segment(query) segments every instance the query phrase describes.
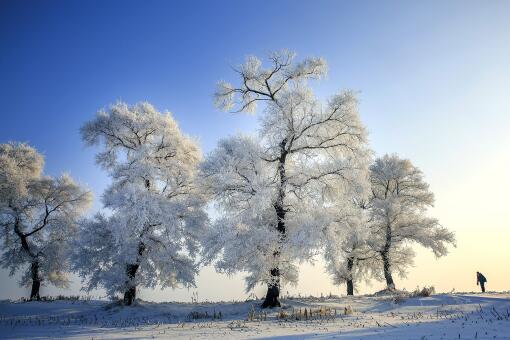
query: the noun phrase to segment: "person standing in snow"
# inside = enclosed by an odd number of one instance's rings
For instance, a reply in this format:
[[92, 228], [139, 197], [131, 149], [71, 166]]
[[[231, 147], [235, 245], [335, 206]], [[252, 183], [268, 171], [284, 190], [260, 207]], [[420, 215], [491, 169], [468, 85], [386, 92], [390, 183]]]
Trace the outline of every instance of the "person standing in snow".
[[487, 280], [483, 274], [479, 272], [477, 272], [477, 285], [480, 284], [482, 292], [485, 292], [485, 284], [487, 281]]

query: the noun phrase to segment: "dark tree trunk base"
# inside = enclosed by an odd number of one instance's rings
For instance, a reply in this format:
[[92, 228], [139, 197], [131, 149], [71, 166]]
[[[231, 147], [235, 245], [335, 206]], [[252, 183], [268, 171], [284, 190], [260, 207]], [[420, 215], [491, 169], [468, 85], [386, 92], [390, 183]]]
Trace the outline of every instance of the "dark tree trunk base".
[[136, 287], [131, 287], [124, 293], [124, 297], [123, 299], [124, 305], [128, 306], [132, 305], [136, 297]]
[[393, 279], [392, 280], [391, 276], [388, 278], [386, 278], [387, 288], [389, 290], [394, 290], [396, 289], [395, 286]]
[[395, 290], [395, 285], [392, 277], [391, 270], [391, 265], [387, 253], [383, 253], [382, 256], [383, 262], [384, 274], [388, 290]]
[[[139, 266], [139, 264], [128, 264], [126, 267], [126, 272], [128, 279], [126, 282], [127, 287], [128, 287], [124, 294], [124, 300], [123, 298], [124, 305], [128, 306], [132, 305], [134, 301], [136, 298], [136, 284], [133, 282], [135, 278], [137, 270], [138, 270]], [[140, 256], [144, 249], [140, 250], [142, 246], [139, 246], [139, 252]]]
[[354, 257], [349, 257], [347, 260], [347, 267], [349, 274], [350, 279], [348, 279], [346, 283], [347, 287], [347, 295], [350, 296], [348, 295], [352, 296], [354, 292], [354, 286], [352, 277], [353, 273], [354, 261]]
[[354, 294], [354, 287], [353, 282], [352, 280], [348, 280], [347, 283], [347, 295], [349, 296], [353, 296]]
[[31, 272], [32, 284], [30, 297], [30, 301], [40, 301], [40, 291], [41, 281], [39, 275], [39, 263], [34, 261], [31, 265]]
[[273, 287], [268, 287], [268, 291], [267, 292], [266, 297], [261, 306], [263, 308], [270, 308], [281, 307], [281, 305], [278, 299], [279, 297], [279, 288], [275, 286], [271, 286]]
[[30, 297], [30, 301], [40, 301], [40, 285], [41, 285], [40, 281], [33, 281], [32, 284], [31, 292]]

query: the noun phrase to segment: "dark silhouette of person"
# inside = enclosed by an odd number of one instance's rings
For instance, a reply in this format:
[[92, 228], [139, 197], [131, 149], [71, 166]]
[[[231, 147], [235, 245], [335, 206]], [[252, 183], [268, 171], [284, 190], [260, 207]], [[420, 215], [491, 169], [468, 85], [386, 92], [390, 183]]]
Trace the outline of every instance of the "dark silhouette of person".
[[482, 293], [483, 292], [485, 292], [485, 284], [487, 281], [487, 280], [483, 274], [479, 272], [477, 272], [477, 285], [479, 285], [480, 283]]

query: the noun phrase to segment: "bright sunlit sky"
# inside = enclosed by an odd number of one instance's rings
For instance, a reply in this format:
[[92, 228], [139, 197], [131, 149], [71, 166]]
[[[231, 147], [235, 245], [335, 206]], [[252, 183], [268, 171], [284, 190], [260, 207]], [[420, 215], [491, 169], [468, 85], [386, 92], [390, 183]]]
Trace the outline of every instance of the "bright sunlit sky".
[[[215, 81], [236, 79], [229, 66], [241, 63], [248, 53], [263, 57], [273, 50], [285, 48], [296, 51], [299, 57], [322, 55], [329, 63], [329, 77], [314, 87], [322, 99], [346, 87], [359, 91], [361, 118], [369, 130], [371, 146], [377, 155], [396, 152], [422, 169], [436, 197], [436, 204], [430, 213], [457, 234], [457, 245], [448, 256], [437, 260], [431, 252], [416, 246], [417, 258], [406, 279], [396, 279], [397, 288], [413, 289], [418, 285], [434, 285], [438, 291], [471, 291], [477, 289], [475, 273], [478, 269], [488, 278], [488, 290], [510, 290], [510, 150], [510, 1], [180, 1], [6, 1], [0, 1], [0, 144], [12, 140], [28, 142], [46, 156], [46, 174], [57, 175], [65, 171], [90, 188], [96, 196], [92, 212], [101, 208], [100, 196], [110, 179], [94, 163], [94, 149], [83, 147], [78, 128], [98, 110], [117, 100], [129, 102], [149, 101], [162, 111], [170, 110], [184, 132], [198, 139], [204, 153], [213, 149], [219, 138], [238, 132], [256, 132], [257, 117], [218, 112], [211, 104]], [[190, 300], [191, 293], [198, 292], [199, 300], [242, 299], [246, 297], [241, 274], [233, 277], [216, 274], [212, 268], [204, 268], [199, 276], [196, 289], [142, 290], [140, 297], [147, 300]], [[303, 264], [298, 287], [283, 287], [283, 293], [319, 294], [345, 294], [345, 286], [333, 287], [320, 261], [313, 266]], [[18, 275], [10, 278], [5, 270], [0, 270], [0, 299], [28, 296], [28, 289], [17, 286]], [[73, 276], [73, 284], [67, 291], [44, 286], [42, 294], [80, 294], [80, 281]], [[360, 294], [382, 289], [382, 283], [360, 286]], [[254, 293], [260, 297], [265, 289], [259, 288]]]

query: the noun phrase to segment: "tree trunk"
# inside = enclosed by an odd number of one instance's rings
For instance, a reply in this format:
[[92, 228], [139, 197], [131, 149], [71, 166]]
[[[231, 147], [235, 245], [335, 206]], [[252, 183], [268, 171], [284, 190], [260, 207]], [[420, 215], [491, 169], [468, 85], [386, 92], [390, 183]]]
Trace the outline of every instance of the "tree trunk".
[[31, 274], [32, 284], [30, 297], [30, 301], [34, 301], [35, 300], [40, 301], [40, 290], [41, 280], [39, 274], [39, 262], [36, 261], [31, 264]]
[[347, 295], [348, 295], [352, 296], [354, 292], [354, 287], [353, 280], [352, 271], [354, 264], [354, 258], [350, 257], [347, 260], [347, 266], [349, 278], [348, 278], [346, 283], [347, 285]]
[[266, 296], [264, 301], [261, 307], [264, 308], [269, 308], [280, 307], [281, 305], [278, 299], [279, 298], [280, 290], [279, 274], [278, 269], [274, 269], [270, 271], [274, 281], [272, 283], [268, 284], [268, 288]]
[[348, 279], [350, 280], [347, 280], [347, 295], [349, 296], [353, 296], [354, 290], [353, 280], [352, 279]]
[[126, 290], [124, 294], [124, 304], [128, 306], [132, 305], [132, 304], [136, 298], [136, 285], [134, 282], [136, 275], [136, 273], [139, 267], [139, 264], [129, 264], [127, 265], [126, 266], [126, 274], [128, 278], [126, 282], [127, 289]]
[[135, 279], [137, 271], [140, 265], [141, 256], [142, 256], [145, 250], [145, 244], [141, 241], [138, 246], [138, 256], [136, 260], [136, 263], [132, 264], [126, 264], [126, 274], [127, 278], [126, 283], [126, 290], [124, 294], [124, 305], [129, 306], [133, 303], [136, 298], [136, 286]]
[[[126, 264], [126, 274], [127, 278], [126, 283], [126, 289], [123, 300], [125, 305], [129, 306], [132, 305], [136, 298], [136, 286], [135, 281], [136, 273], [139, 267], [140, 259], [145, 249], [145, 246], [143, 242], [140, 242], [138, 246], [138, 257], [135, 264]], [[150, 190], [151, 186], [151, 183], [149, 179], [145, 179], [144, 183], [147, 190]], [[144, 234], [145, 230], [144, 229], [140, 238]]]
[[36, 254], [34, 254], [30, 248], [27, 238], [27, 234], [23, 233], [21, 230], [21, 221], [19, 217], [15, 217], [15, 223], [14, 230], [20, 239], [22, 248], [28, 255], [32, 259], [30, 271], [31, 270], [32, 287], [31, 288], [30, 301], [36, 300], [40, 302], [40, 294], [41, 278], [39, 274], [39, 262]]
[[386, 280], [387, 285], [387, 289], [391, 290], [395, 290], [395, 285], [392, 277], [391, 270], [391, 265], [389, 257], [389, 254], [392, 242], [392, 229], [389, 223], [386, 227], [386, 236], [385, 245], [381, 253], [382, 258], [383, 262], [384, 275]]
[[386, 280], [387, 288], [391, 290], [395, 289], [395, 285], [392, 277], [391, 270], [391, 266], [387, 252], [382, 252], [381, 254], [383, 262], [384, 274]]
[[[279, 232], [280, 242], [284, 241], [286, 232], [285, 223], [285, 217], [286, 211], [284, 205], [285, 191], [286, 185], [285, 164], [287, 153], [288, 153], [286, 149], [287, 140], [285, 138], [280, 144], [280, 156], [278, 166], [278, 172], [280, 181], [278, 191], [278, 196], [274, 206], [277, 218], [277, 231]], [[280, 255], [280, 251], [275, 251], [273, 254], [276, 266], [271, 269], [270, 273], [272, 278], [271, 283], [268, 284], [268, 288], [265, 299], [261, 307], [264, 308], [268, 308], [280, 307], [281, 305], [278, 299], [280, 292], [280, 270], [278, 266], [278, 260]]]
[[[270, 270], [271, 277], [271, 281], [268, 285], [268, 289], [266, 295], [266, 297], [262, 305], [262, 308], [268, 308], [280, 307], [281, 305], [278, 299], [280, 292], [280, 271], [278, 266]], [[275, 204], [275, 208], [277, 213], [278, 219], [278, 223], [277, 230], [279, 231], [280, 239], [282, 242], [285, 237], [285, 226], [284, 221], [285, 215], [285, 211], [282, 205]], [[278, 261], [280, 254], [277, 250], [273, 255], [275, 259], [275, 263], [278, 263]]]

